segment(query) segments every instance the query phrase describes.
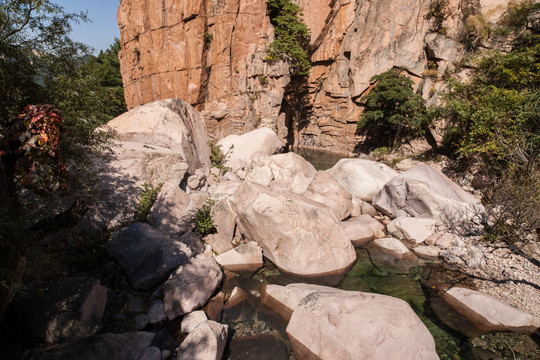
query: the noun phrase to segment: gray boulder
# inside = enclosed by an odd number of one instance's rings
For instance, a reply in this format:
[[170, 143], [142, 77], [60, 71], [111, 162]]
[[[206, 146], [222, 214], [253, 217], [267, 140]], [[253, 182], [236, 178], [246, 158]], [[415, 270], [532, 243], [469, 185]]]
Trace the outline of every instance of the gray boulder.
[[454, 183], [439, 171], [425, 164], [421, 163], [416, 166], [394, 178], [384, 185], [383, 189], [373, 198], [373, 205], [380, 211], [393, 218], [404, 216], [434, 218], [438, 225], [445, 226], [452, 230], [467, 231], [472, 229], [476, 223], [480, 223], [483, 219], [485, 210], [480, 201]]
[[158, 229], [168, 236], [174, 236], [185, 233], [193, 229], [193, 224], [188, 221], [190, 212], [196, 208], [195, 204], [181, 188], [178, 183], [165, 182], [150, 211], [148, 222], [151, 226]]
[[164, 302], [165, 312], [169, 320], [172, 320], [179, 316], [190, 312], [200, 307], [206, 303], [220, 283], [223, 277], [221, 270], [212, 257], [207, 258], [203, 255], [199, 255], [190, 260], [186, 265], [179, 268], [170, 278], [165, 284], [163, 289], [164, 293]]
[[181, 265], [187, 263], [189, 258], [192, 254], [190, 249], [183, 243], [177, 240], [173, 240], [166, 236], [161, 232], [144, 223], [134, 223], [117, 232], [109, 243], [108, 248], [111, 254], [117, 258], [120, 264], [126, 272], [132, 284], [135, 288], [147, 290], [163, 281], [176, 269]]
[[112, 359], [117, 360], [132, 360], [140, 358], [150, 346], [155, 334], [147, 332], [132, 332], [123, 334], [101, 334], [55, 346], [44, 349], [33, 350], [25, 355], [25, 360], [108, 360]]
[[92, 278], [72, 278], [46, 283], [39, 286], [31, 287], [28, 291], [28, 296], [14, 304], [14, 308], [24, 327], [28, 332], [40, 338], [47, 343], [54, 343], [91, 336], [102, 328], [102, 319], [107, 299], [107, 289], [101, 285], [98, 279]]

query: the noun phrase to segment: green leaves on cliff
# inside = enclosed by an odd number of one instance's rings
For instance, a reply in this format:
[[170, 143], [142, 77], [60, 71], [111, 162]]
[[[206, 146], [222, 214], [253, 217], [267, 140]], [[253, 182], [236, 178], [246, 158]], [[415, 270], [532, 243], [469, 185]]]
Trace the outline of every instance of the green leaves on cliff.
[[311, 67], [308, 50], [310, 39], [310, 35], [309, 30], [300, 18], [302, 9], [290, 0], [267, 0], [267, 6], [268, 12], [271, 22], [274, 27], [275, 39], [269, 46], [267, 50], [269, 60], [283, 60], [289, 62], [291, 75], [307, 75]]

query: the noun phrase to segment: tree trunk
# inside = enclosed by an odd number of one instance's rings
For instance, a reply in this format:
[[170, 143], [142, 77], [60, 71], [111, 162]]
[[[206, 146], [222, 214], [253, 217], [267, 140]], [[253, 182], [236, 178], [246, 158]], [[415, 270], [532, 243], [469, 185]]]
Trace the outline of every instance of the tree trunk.
[[14, 153], [13, 149], [7, 141], [1, 142], [0, 140], [0, 206], [7, 206], [8, 208], [3, 210], [11, 210], [12, 206], [17, 206], [17, 197], [15, 179], [15, 172], [17, 159], [17, 155]]

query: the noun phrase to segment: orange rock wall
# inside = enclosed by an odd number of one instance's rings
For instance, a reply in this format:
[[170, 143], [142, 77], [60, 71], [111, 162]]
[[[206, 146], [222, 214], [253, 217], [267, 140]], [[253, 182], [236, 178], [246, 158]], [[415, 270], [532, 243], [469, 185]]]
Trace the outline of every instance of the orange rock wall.
[[[441, 54], [439, 58], [429, 60], [437, 62], [441, 73], [462, 55], [454, 50], [451, 57], [445, 58], [445, 47], [454, 45], [463, 31], [462, 8], [471, 5], [465, 0], [450, 0], [449, 4], [451, 16], [446, 20], [447, 36], [435, 35], [428, 37], [430, 25], [426, 17], [430, 0], [296, 0], [303, 9], [303, 20], [311, 30], [312, 59], [313, 67], [309, 75], [309, 104], [313, 107], [308, 125], [299, 129], [287, 123], [289, 118], [284, 112], [284, 89], [290, 81], [287, 65], [280, 61], [266, 62], [266, 48], [274, 39], [273, 28], [266, 13], [266, 0], [121, 0], [118, 12], [122, 49], [119, 54], [127, 104], [132, 107], [159, 99], [178, 97], [193, 104], [203, 113], [211, 137], [218, 138], [234, 133], [243, 133], [261, 126], [273, 128], [283, 139], [294, 140], [294, 145], [314, 147], [337, 152], [353, 152], [362, 138], [356, 135], [356, 123], [362, 111], [361, 97], [370, 86], [370, 79], [375, 75], [395, 67], [403, 67], [414, 80], [418, 89], [428, 98], [437, 85], [428, 79], [421, 79], [427, 65], [426, 52]], [[497, 10], [505, 0], [484, 0], [486, 8], [493, 1], [497, 2]], [[437, 46], [432, 51], [426, 47]], [[294, 127], [294, 138], [290, 133]]]

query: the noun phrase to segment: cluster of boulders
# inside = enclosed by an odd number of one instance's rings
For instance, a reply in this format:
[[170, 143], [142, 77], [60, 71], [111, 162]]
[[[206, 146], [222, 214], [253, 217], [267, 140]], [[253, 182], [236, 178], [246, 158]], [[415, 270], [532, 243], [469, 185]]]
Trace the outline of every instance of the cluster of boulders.
[[[411, 358], [436, 359], [435, 344], [427, 329], [407, 303], [387, 296], [335, 289], [356, 261], [355, 247], [366, 247], [374, 264], [385, 271], [405, 273], [422, 259], [450, 258], [454, 256], [474, 264], [482, 261], [482, 256], [463, 248], [459, 236], [479, 231], [485, 211], [478, 200], [448, 179], [442, 172], [422, 163], [400, 173], [383, 164], [364, 159], [343, 159], [328, 171], [318, 171], [299, 155], [292, 153], [279, 154], [282, 145], [273, 130], [262, 128], [243, 135], [224, 138], [218, 143], [227, 157], [221, 169], [210, 167], [208, 141], [201, 115], [179, 100], [165, 100], [134, 109], [109, 123], [119, 134], [119, 147], [115, 149], [116, 156], [101, 163], [104, 201], [90, 213], [88, 223], [103, 228], [116, 227], [135, 206], [141, 183], [163, 184], [146, 223], [134, 222], [117, 230], [107, 246], [124, 270], [134, 290], [153, 293], [133, 319], [137, 333], [97, 335], [107, 298], [107, 290], [99, 284], [86, 287], [89, 295], [80, 307], [83, 312], [79, 320], [49, 319], [63, 330], [54, 332], [42, 325], [43, 340], [51, 343], [82, 338], [30, 354], [30, 358], [103, 358], [155, 360], [168, 359], [177, 351], [177, 359], [220, 359], [231, 331], [229, 327], [220, 323], [223, 311], [236, 308], [241, 299], [250, 301], [260, 293], [247, 293], [237, 287], [227, 294], [221, 288], [223, 269], [249, 277], [263, 265], [263, 256], [283, 273], [300, 282], [286, 286], [268, 285], [262, 290], [261, 301], [289, 321], [286, 331], [297, 359], [356, 359], [364, 353], [373, 359]], [[532, 333], [540, 326], [540, 319], [499, 303], [493, 298], [467, 289], [451, 288], [440, 292], [438, 300], [461, 316], [447, 317], [448, 310], [441, 305], [441, 320], [466, 335], [475, 335], [496, 330], [505, 330]], [[182, 317], [181, 331], [188, 334], [178, 347], [160, 346], [155, 332], [142, 331]], [[194, 232], [188, 216], [209, 199], [213, 200], [211, 215], [216, 231], [204, 237]]]

